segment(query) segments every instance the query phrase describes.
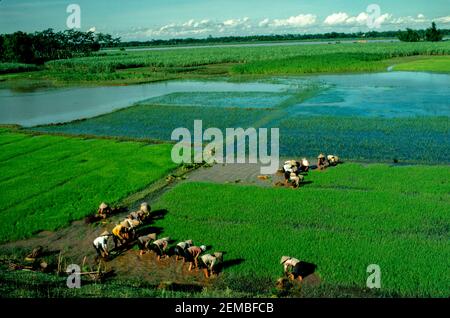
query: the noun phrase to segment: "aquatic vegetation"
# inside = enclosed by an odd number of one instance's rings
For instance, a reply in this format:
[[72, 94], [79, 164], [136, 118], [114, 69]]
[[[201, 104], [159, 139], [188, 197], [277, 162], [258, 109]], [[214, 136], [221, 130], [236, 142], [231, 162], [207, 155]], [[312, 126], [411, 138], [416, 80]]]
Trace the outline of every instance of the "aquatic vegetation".
[[123, 136], [137, 138], [147, 138], [165, 140], [171, 140], [172, 131], [176, 128], [181, 127], [185, 127], [193, 131], [194, 120], [201, 119], [205, 128], [210, 127], [216, 127], [222, 129], [229, 127], [250, 127], [257, 120], [268, 114], [269, 110], [261, 109], [225, 108], [217, 108], [190, 106], [178, 107], [180, 106], [158, 105], [137, 105], [132, 107], [121, 110], [105, 115], [85, 120], [77, 121], [65, 124], [36, 127], [30, 129], [46, 132], [52, 132], [106, 136]]
[[450, 163], [448, 156], [450, 148], [450, 117], [444, 117], [381, 118], [333, 116], [294, 116], [272, 124], [273, 127], [280, 127], [280, 154], [287, 156], [315, 156], [321, 152], [338, 154], [343, 158], [356, 160], [383, 161], [391, 161], [395, 159], [402, 161], [430, 163]]
[[173, 93], [153, 98], [140, 102], [140, 104], [168, 105], [177, 106], [200, 106], [204, 107], [251, 108], [274, 108], [288, 99], [292, 95], [285, 92], [190, 92], [184, 93]]

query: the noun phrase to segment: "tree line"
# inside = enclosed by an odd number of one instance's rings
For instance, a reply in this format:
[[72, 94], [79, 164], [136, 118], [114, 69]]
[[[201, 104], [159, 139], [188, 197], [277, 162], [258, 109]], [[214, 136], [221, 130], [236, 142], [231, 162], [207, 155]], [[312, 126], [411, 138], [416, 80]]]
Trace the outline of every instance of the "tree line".
[[72, 29], [58, 32], [54, 32], [52, 28], [43, 31], [31, 33], [27, 33], [19, 31], [11, 34], [0, 34], [0, 62], [11, 62], [33, 64], [41, 64], [49, 60], [62, 59], [78, 56], [85, 56], [100, 50], [103, 47], [113, 47], [120, 44], [120, 38], [114, 38], [108, 34], [78, 31]]
[[435, 23], [433, 21], [431, 27], [424, 30], [413, 30], [407, 27], [406, 31], [399, 31], [398, 36], [399, 40], [407, 42], [411, 42], [428, 41], [434, 42], [441, 41], [444, 35], [448, 35], [448, 30], [438, 30]]
[[[206, 38], [177, 38], [166, 40], [157, 39], [146, 41], [132, 41], [122, 42], [120, 46], [125, 47], [153, 46], [174, 45], [206, 44], [227, 43], [270, 41], [293, 41], [316, 40], [356, 39], [396, 38], [398, 38], [402, 41], [408, 41], [408, 37], [403, 36], [406, 31], [379, 31], [361, 32], [349, 33], [333, 32], [317, 34], [289, 34], [267, 35], [236, 36], [218, 37], [209, 36]], [[420, 34], [419, 40], [434, 41], [442, 40], [442, 37], [446, 35], [450, 35], [450, 29], [437, 30], [435, 24], [433, 23], [434, 27], [437, 31], [420, 30], [410, 30]], [[436, 37], [436, 31], [442, 36]]]

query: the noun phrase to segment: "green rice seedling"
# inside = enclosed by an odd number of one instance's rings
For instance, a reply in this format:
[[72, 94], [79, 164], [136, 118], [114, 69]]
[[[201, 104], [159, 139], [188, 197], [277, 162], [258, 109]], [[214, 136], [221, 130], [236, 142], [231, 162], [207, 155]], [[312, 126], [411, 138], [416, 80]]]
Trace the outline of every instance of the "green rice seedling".
[[103, 140], [72, 138], [53, 136], [35, 136], [2, 130], [0, 134], [1, 165], [0, 190], [2, 194], [0, 201], [0, 218], [3, 224], [0, 233], [0, 242], [26, 238], [39, 231], [46, 230], [54, 230], [62, 226], [68, 225], [70, 221], [79, 219], [94, 212], [100, 202], [105, 201], [115, 205], [128, 196], [146, 187], [165, 176], [176, 167], [170, 156], [171, 145], [165, 144], [152, 145], [136, 142], [119, 142], [112, 140]]
[[[316, 274], [323, 284], [340, 289], [365, 290], [368, 274], [366, 270], [369, 264], [378, 264], [382, 270], [381, 292], [385, 294], [413, 297], [421, 296], [448, 297], [450, 290], [444, 278], [448, 275], [447, 261], [450, 255], [448, 232], [450, 224], [448, 166], [423, 167], [390, 167], [386, 165], [372, 165], [366, 166], [349, 164], [326, 170], [312, 172], [308, 178], [311, 183], [297, 190], [277, 188], [261, 188], [254, 186], [230, 185], [191, 182], [179, 185], [165, 194], [155, 206], [169, 211], [165, 218], [157, 222], [166, 234], [176, 239], [191, 238], [196, 242], [211, 245], [213, 250], [226, 251], [225, 258], [231, 262], [240, 260], [236, 265], [225, 268], [224, 278], [258, 281], [266, 279], [273, 281], [281, 276], [282, 270], [279, 260], [282, 255], [290, 255], [318, 265]], [[253, 290], [262, 290], [256, 282]], [[248, 292], [252, 288], [251, 284], [245, 287]]]

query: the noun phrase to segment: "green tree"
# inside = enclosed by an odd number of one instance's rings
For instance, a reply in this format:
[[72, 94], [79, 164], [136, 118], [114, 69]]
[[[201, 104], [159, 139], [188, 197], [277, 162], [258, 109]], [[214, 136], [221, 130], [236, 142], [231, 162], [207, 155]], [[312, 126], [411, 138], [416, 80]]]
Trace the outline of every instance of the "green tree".
[[435, 22], [432, 22], [432, 26], [426, 30], [425, 35], [425, 40], [434, 42], [441, 41], [443, 38], [443, 36], [440, 30], [437, 29], [436, 26]]
[[417, 31], [407, 28], [406, 31], [399, 31], [398, 34], [398, 38], [400, 41], [409, 42], [417, 42], [421, 40], [421, 36], [420, 35]]

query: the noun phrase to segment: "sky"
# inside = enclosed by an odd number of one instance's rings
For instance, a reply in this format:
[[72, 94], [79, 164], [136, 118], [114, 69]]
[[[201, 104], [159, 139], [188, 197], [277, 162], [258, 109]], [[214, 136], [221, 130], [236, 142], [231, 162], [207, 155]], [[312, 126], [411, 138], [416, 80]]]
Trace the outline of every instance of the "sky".
[[[297, 34], [333, 32], [359, 32], [391, 30], [410, 28], [426, 28], [435, 20], [439, 28], [450, 28], [450, 0], [271, 0], [109, 0], [0, 0], [0, 33], [11, 33], [17, 31], [32, 32], [52, 28], [58, 31], [76, 27], [83, 31], [91, 31], [109, 33], [124, 40], [145, 40], [193, 37], [200, 38], [211, 36], [284, 34], [289, 33]], [[79, 10], [79, 19], [76, 11], [67, 11], [70, 4], [75, 4]], [[73, 22], [68, 24], [67, 19]]]

